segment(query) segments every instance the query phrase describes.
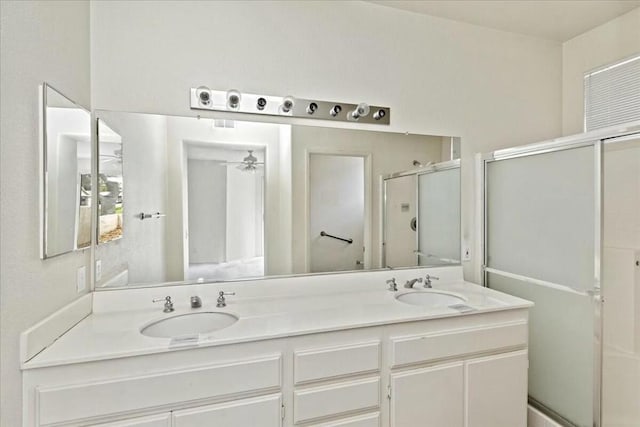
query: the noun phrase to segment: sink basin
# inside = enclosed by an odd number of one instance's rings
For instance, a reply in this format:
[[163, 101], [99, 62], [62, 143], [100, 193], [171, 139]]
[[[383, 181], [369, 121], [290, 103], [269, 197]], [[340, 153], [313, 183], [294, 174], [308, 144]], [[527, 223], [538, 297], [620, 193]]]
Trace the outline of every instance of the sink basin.
[[237, 317], [231, 314], [219, 312], [200, 312], [178, 315], [157, 321], [146, 326], [141, 329], [141, 334], [151, 337], [171, 338], [180, 336], [193, 335], [207, 333], [226, 328], [238, 321]]
[[456, 295], [438, 291], [416, 291], [401, 294], [396, 296], [397, 300], [404, 303], [414, 305], [434, 308], [441, 307], [445, 307], [456, 304], [465, 303], [465, 299]]

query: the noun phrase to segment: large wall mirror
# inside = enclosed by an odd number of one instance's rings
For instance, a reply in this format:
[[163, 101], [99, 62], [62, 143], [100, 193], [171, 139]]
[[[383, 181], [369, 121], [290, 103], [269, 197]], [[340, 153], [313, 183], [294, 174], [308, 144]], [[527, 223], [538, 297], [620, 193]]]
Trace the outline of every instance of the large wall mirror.
[[47, 84], [42, 84], [41, 89], [41, 128], [40, 132], [41, 158], [41, 258], [47, 258], [91, 246], [91, 231], [92, 181], [91, 177], [92, 159], [91, 134], [91, 116], [89, 112]]
[[[458, 138], [310, 126], [116, 112], [98, 111], [99, 124], [111, 132], [99, 132], [98, 149], [101, 154], [98, 174], [119, 183], [109, 195], [122, 205], [113, 212], [121, 212], [119, 238], [97, 246], [96, 259], [101, 261], [101, 277], [96, 277], [96, 288], [236, 280], [274, 276], [460, 263], [460, 179]], [[392, 180], [405, 177], [415, 180], [414, 186], [394, 190]], [[117, 175], [107, 173], [107, 166], [114, 163], [121, 167]], [[101, 153], [116, 159], [107, 164]]]

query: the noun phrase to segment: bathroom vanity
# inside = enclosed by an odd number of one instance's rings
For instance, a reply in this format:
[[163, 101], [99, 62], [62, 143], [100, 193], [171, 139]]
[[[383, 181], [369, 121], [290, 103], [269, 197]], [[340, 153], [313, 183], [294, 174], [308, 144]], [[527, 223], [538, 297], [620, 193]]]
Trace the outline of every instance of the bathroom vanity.
[[[92, 294], [91, 313], [23, 365], [24, 426], [46, 426], [233, 427], [326, 426], [372, 427], [393, 426], [526, 426], [528, 352], [528, 310], [532, 303], [463, 281], [461, 266], [313, 276], [255, 281], [118, 290]], [[165, 329], [158, 321], [179, 316], [206, 319], [210, 313], [224, 313], [224, 328], [203, 332], [203, 322], [186, 320]], [[403, 286], [408, 280], [428, 274], [440, 277], [431, 290], [416, 282], [412, 290]], [[174, 312], [163, 312], [164, 296], [171, 296]], [[229, 292], [225, 307], [216, 307], [220, 292]], [[23, 346], [39, 334], [32, 330], [23, 334]], [[201, 297], [202, 308], [190, 308], [191, 296]], [[391, 291], [385, 281], [395, 276], [399, 290]], [[154, 325], [152, 337], [140, 332], [149, 325]], [[182, 329], [180, 336], [158, 337]], [[46, 324], [36, 325], [38, 331], [47, 330]], [[192, 327], [202, 333], [184, 333]]]

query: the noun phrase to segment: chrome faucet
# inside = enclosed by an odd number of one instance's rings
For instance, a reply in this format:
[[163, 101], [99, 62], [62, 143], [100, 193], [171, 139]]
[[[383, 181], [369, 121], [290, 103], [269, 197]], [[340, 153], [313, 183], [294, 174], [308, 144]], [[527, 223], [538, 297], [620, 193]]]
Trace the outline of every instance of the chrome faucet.
[[152, 300], [153, 303], [164, 301], [164, 307], [163, 312], [168, 313], [173, 312], [174, 308], [173, 303], [170, 296], [166, 296], [165, 298], [155, 299]]
[[397, 279], [393, 278], [388, 280], [385, 282], [389, 285], [388, 290], [390, 291], [394, 291], [394, 292], [398, 290], [396, 280]]
[[424, 288], [432, 288], [432, 280], [439, 280], [439, 277], [428, 275], [430, 274], [427, 274], [425, 280]]
[[198, 296], [191, 296], [190, 299], [191, 308], [201, 308], [202, 306], [202, 302], [200, 297]]
[[415, 283], [422, 283], [422, 278], [416, 278], [407, 281], [404, 286], [406, 288], [413, 288]]
[[216, 307], [221, 308], [226, 306], [225, 294], [226, 295], [235, 295], [235, 292], [228, 292], [220, 291], [219, 293], [219, 297], [217, 298], [217, 302]]

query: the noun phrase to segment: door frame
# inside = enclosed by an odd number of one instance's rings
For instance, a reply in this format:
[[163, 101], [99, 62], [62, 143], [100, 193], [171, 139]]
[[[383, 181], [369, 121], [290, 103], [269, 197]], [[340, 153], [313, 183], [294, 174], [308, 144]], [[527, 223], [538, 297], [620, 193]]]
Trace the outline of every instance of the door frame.
[[310, 273], [311, 253], [311, 238], [309, 230], [310, 222], [310, 181], [309, 177], [310, 165], [310, 157], [314, 154], [364, 158], [364, 235], [363, 270], [369, 270], [372, 266], [372, 157], [372, 153], [360, 150], [348, 150], [334, 149], [318, 147], [304, 149], [304, 156], [303, 172], [304, 180], [303, 192], [304, 198], [303, 232], [305, 245], [304, 268], [305, 273]]

